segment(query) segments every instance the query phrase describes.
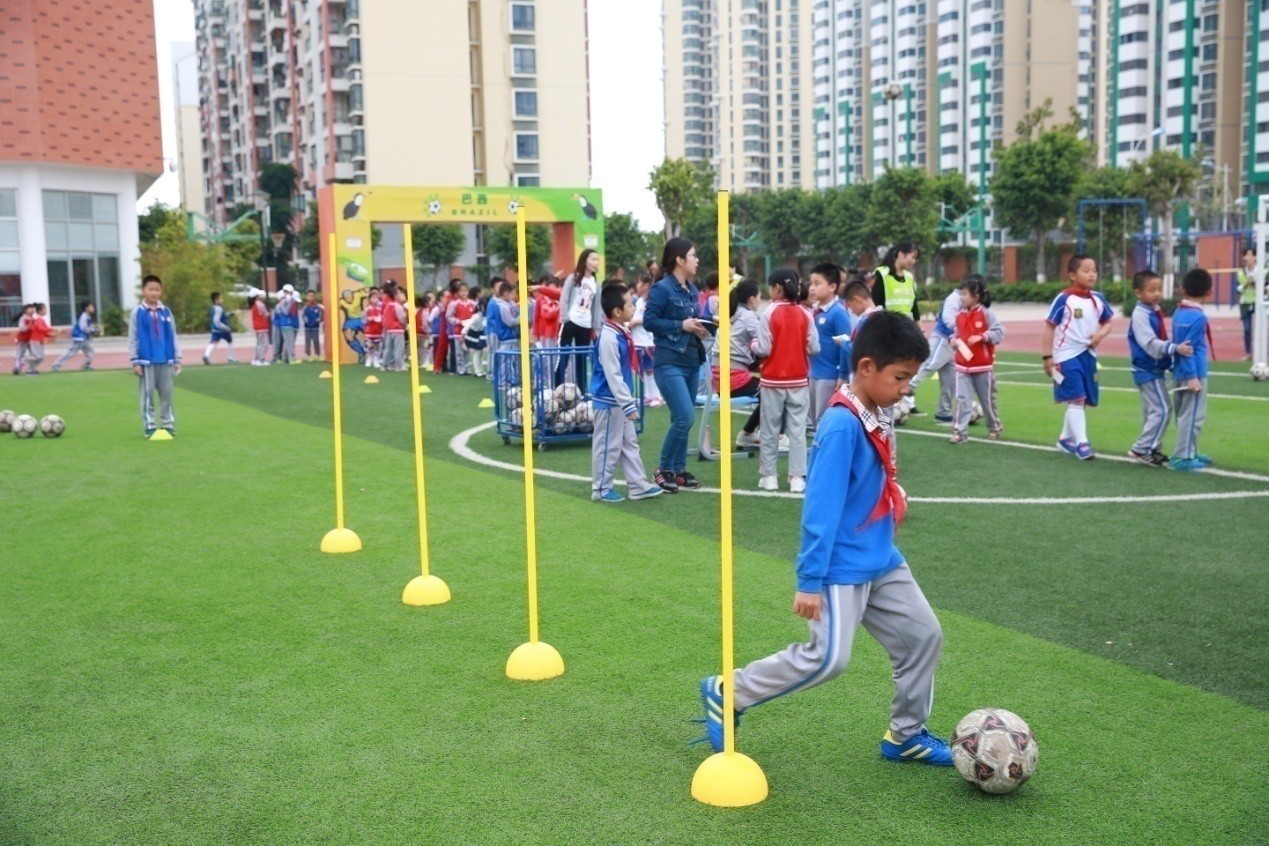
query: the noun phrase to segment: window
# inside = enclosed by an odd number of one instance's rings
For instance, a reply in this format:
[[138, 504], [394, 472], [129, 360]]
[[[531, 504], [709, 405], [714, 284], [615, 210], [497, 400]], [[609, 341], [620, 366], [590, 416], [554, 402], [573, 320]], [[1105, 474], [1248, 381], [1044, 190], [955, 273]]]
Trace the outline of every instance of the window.
[[536, 52], [534, 47], [518, 46], [512, 46], [512, 76], [536, 76]]
[[539, 175], [535, 175], [517, 174], [515, 178], [517, 186], [530, 187], [539, 187], [541, 183]]
[[539, 137], [537, 133], [515, 133], [515, 159], [518, 161], [537, 161], [539, 157]]
[[510, 6], [510, 14], [511, 18], [510, 27], [512, 33], [531, 33], [535, 31], [535, 10], [532, 4], [520, 2], [513, 2]]
[[[78, 302], [91, 299], [100, 310], [120, 302], [120, 279], [118, 199], [115, 195], [78, 192], [44, 191], [43, 198], [49, 292], [50, 317], [54, 324], [66, 325], [73, 321]], [[4, 302], [4, 281], [3, 235], [0, 234], [0, 309]], [[3, 229], [4, 192], [0, 192], [0, 233]]]
[[22, 299], [18, 234], [16, 208], [16, 189], [0, 189], [0, 325], [14, 325], [19, 315]]
[[538, 117], [538, 106], [537, 91], [532, 91], [518, 90], [514, 92], [514, 117], [520, 118]]

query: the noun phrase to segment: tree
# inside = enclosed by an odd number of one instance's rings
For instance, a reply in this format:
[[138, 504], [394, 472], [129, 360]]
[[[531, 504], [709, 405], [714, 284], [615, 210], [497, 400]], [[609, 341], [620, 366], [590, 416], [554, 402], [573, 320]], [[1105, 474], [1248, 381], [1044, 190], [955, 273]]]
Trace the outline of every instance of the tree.
[[[934, 177], [934, 188], [942, 220], [954, 223], [977, 204], [977, 189], [969, 183], [960, 171], [950, 171]], [[938, 242], [940, 246], [955, 237], [953, 233], [939, 231]]]
[[[1142, 229], [1144, 221], [1138, 207], [1111, 206], [1085, 210], [1085, 251], [1098, 259], [1099, 266], [1106, 263], [1113, 273], [1126, 274], [1125, 262], [1130, 249], [1130, 238]], [[1082, 200], [1101, 199], [1118, 200], [1134, 198], [1131, 184], [1132, 170], [1120, 168], [1105, 167], [1087, 170], [1078, 187], [1073, 207], [1067, 214], [1068, 220], [1078, 220], [1078, 203]]]
[[711, 202], [715, 183], [715, 175], [708, 165], [693, 163], [684, 158], [673, 159], [666, 158], [663, 163], [650, 172], [648, 188], [654, 192], [657, 204], [665, 219], [664, 235], [666, 239], [678, 237], [692, 212], [700, 206]]
[[178, 209], [167, 206], [156, 200], [144, 213], [138, 216], [139, 242], [143, 244], [153, 241], [157, 235], [158, 231], [167, 223], [173, 221], [184, 222], [184, 217]]
[[410, 227], [414, 254], [423, 267], [434, 267], [434, 280], [438, 285], [442, 283], [441, 277], [459, 257], [466, 245], [466, 236], [461, 226], [456, 224], [414, 224]]
[[797, 264], [811, 228], [809, 224], [813, 204], [806, 193], [798, 189], [788, 188], [754, 195], [754, 219], [765, 247], [777, 263]]
[[809, 216], [811, 227], [807, 235], [807, 242], [817, 259], [835, 262], [847, 267], [855, 266], [859, 255], [867, 249], [869, 244], [865, 231], [865, 223], [872, 195], [873, 183], [856, 183], [851, 185], [829, 188], [819, 194], [819, 209], [813, 201], [810, 207], [814, 213]]
[[865, 217], [864, 234], [870, 246], [874, 249], [908, 239], [918, 248], [921, 258], [928, 260], [938, 244], [939, 219], [935, 182], [922, 168], [887, 168], [885, 173], [873, 183]]
[[226, 270], [233, 282], [238, 283], [254, 277], [258, 274], [261, 251], [261, 246], [259, 238], [260, 228], [257, 220], [249, 219], [240, 224], [235, 232], [243, 236], [249, 236], [249, 240], [225, 243]]
[[155, 274], [164, 280], [163, 300], [173, 311], [179, 332], [203, 331], [206, 327], [211, 292], [228, 290], [233, 281], [227, 246], [220, 244], [208, 244], [188, 238], [185, 223], [177, 216], [169, 219], [160, 226], [153, 239], [141, 245], [141, 266], [143, 274]]
[[[518, 251], [516, 227], [511, 225], [496, 225], [485, 227], [485, 237], [486, 251], [491, 258], [496, 257], [503, 267], [518, 268]], [[552, 238], [549, 224], [526, 225], [526, 248], [529, 276], [534, 276], [550, 261], [552, 253]]]
[[644, 272], [646, 262], [656, 254], [657, 248], [652, 244], [651, 235], [640, 230], [636, 221], [631, 214], [613, 212], [605, 216], [604, 234], [606, 274], [611, 276], [619, 269], [626, 271], [630, 280], [635, 279]]
[[994, 152], [998, 167], [991, 183], [992, 204], [997, 224], [1015, 232], [1032, 234], [1036, 241], [1038, 281], [1044, 281], [1044, 240], [1046, 233], [1056, 228], [1069, 210], [1092, 154], [1092, 145], [1078, 136], [1083, 123], [1074, 115], [1068, 124], [1046, 129], [1045, 122], [1052, 117], [1051, 101], [1046, 100], [1045, 104], [1027, 115], [1017, 126], [1018, 139], [1008, 147]]
[[[281, 249], [282, 253], [289, 255], [295, 246], [298, 239], [298, 233], [292, 231], [293, 199], [298, 183], [298, 174], [293, 166], [279, 162], [266, 162], [261, 165], [258, 174], [258, 184], [263, 192], [268, 195], [269, 221], [269, 237], [276, 233], [285, 233]], [[278, 275], [277, 284], [280, 286], [292, 280], [293, 272], [289, 266], [278, 262]]]
[[1166, 274], [1175, 274], [1174, 245], [1175, 237], [1172, 220], [1174, 207], [1191, 198], [1201, 174], [1201, 167], [1198, 162], [1182, 157], [1178, 152], [1170, 150], [1156, 150], [1143, 162], [1137, 161], [1132, 164], [1127, 185], [1133, 194], [1146, 200], [1150, 213], [1160, 219], [1164, 237], [1164, 260], [1161, 269]]

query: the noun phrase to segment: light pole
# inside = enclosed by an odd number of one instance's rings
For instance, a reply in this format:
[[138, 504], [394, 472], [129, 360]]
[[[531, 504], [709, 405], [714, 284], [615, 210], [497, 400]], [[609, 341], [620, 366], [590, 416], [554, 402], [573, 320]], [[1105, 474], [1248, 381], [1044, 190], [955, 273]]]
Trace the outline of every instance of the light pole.
[[274, 246], [274, 260], [275, 280], [280, 291], [281, 274], [280, 273], [282, 261], [282, 248], [287, 236], [287, 232], [275, 231], [270, 234], [270, 238]]

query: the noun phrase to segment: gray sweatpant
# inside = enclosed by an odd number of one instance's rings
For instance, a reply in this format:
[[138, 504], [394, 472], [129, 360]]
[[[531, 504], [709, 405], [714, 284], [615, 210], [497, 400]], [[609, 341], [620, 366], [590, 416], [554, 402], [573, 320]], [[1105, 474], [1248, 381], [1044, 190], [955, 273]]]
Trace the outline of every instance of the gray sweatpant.
[[25, 362], [28, 369], [27, 373], [36, 373], [39, 366], [45, 358], [45, 346], [43, 342], [30, 341], [28, 342]]
[[819, 685], [841, 674], [849, 664], [856, 628], [861, 625], [886, 649], [892, 663], [895, 688], [890, 714], [890, 731], [900, 743], [923, 729], [932, 709], [934, 675], [941, 656], [942, 636], [941, 625], [905, 563], [870, 582], [858, 585], [827, 585], [822, 589], [820, 619], [808, 622], [811, 639], [749, 664], [734, 673], [735, 706], [738, 712], [784, 695]]
[[[142, 366], [143, 373], [139, 379], [140, 389], [140, 408], [144, 427], [148, 430], [159, 428], [172, 428], [174, 424], [174, 416], [172, 400], [174, 375], [172, 364], [155, 364]], [[153, 396], [156, 391], [159, 398], [159, 410], [157, 427]]]
[[809, 419], [811, 423], [817, 425], [834, 393], [837, 383], [837, 379], [812, 379], [810, 383], [810, 392], [809, 396], [810, 406], [810, 412]]
[[304, 331], [305, 337], [305, 357], [314, 356], [321, 357], [321, 327], [305, 327]]
[[935, 412], [937, 416], [948, 417], [952, 415], [953, 403], [955, 396], [955, 378], [954, 349], [944, 336], [936, 332], [931, 347], [930, 355], [910, 382], [909, 386], [914, 392], [921, 383], [932, 374], [937, 373], [939, 378], [939, 395]]
[[966, 434], [970, 423], [975, 397], [980, 403], [989, 431], [999, 431], [1002, 427], [998, 411], [996, 384], [993, 372], [973, 373], [962, 372], [958, 370], [955, 374], [957, 397], [953, 427], [957, 434]]
[[1143, 425], [1139, 437], [1132, 447], [1132, 451], [1139, 455], [1148, 455], [1160, 450], [1165, 432], [1172, 415], [1166, 380], [1159, 378], [1138, 385], [1142, 405]]
[[284, 362], [289, 363], [296, 359], [296, 348], [297, 328], [288, 326], [280, 328], [280, 339], [281, 357]]
[[635, 493], [647, 490], [650, 486], [641, 459], [635, 424], [618, 408], [594, 407], [592, 446], [592, 494], [601, 494], [613, 489], [617, 465], [620, 465], [630, 492]]
[[777, 461], [779, 446], [779, 436], [782, 430], [789, 438], [788, 477], [806, 476], [807, 462], [806, 429], [809, 406], [810, 388], [805, 386], [794, 388], [760, 387], [760, 453], [759, 476], [777, 476]]
[[256, 344], [255, 351], [253, 360], [259, 362], [266, 362], [266, 354], [269, 348], [270, 334], [269, 330], [255, 330]]
[[405, 338], [403, 332], [384, 332], [383, 349], [381, 362], [383, 369], [393, 371], [401, 369], [404, 363], [404, 350]]
[[60, 368], [76, 354], [82, 352], [85, 360], [82, 366], [84, 369], [90, 367], [94, 358], [94, 349], [90, 339], [81, 339], [77, 340], [72, 340], [71, 346], [58, 360], [54, 365], [55, 370]]
[[1207, 379], [1202, 380], [1203, 387], [1200, 392], [1182, 391], [1175, 392], [1175, 407], [1177, 435], [1173, 458], [1191, 459], [1197, 456], [1197, 441], [1200, 435], [1205, 421], [1207, 408]]

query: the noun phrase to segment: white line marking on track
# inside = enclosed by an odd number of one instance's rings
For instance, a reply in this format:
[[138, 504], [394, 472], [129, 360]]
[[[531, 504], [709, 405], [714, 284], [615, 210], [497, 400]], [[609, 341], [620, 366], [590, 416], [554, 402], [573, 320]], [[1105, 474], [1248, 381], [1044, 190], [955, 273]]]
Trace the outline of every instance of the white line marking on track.
[[[1117, 504], [1183, 502], [1201, 500], [1221, 500], [1269, 497], [1269, 490], [1254, 491], [1176, 494], [1141, 496], [1048, 497], [1024, 498], [994, 497], [911, 497], [909, 502], [922, 504], [1033, 505]], [[523, 465], [499, 460], [477, 453], [469, 444], [471, 437], [494, 427], [497, 422], [491, 421], [455, 434], [447, 446], [459, 457], [480, 465], [523, 474]], [[781, 491], [774, 492], [734, 488], [733, 495], [767, 498], [777, 498], [801, 500], [803, 496]], [[535, 474], [548, 478], [590, 483], [590, 477], [535, 467]], [[1269, 477], [1208, 469], [1202, 472], [1211, 475], [1221, 475], [1269, 483]], [[1005, 445], [1051, 451], [1055, 448], [1009, 441], [989, 441], [975, 438], [969, 440], [996, 445]], [[943, 433], [906, 430], [904, 434], [938, 437], [946, 437]], [[703, 486], [694, 492], [705, 494], [720, 494], [722, 489]], [[1125, 457], [1117, 460], [1131, 461]], [[615, 484], [625, 485], [624, 481]]]
[[[1239, 400], [1248, 401], [1269, 402], [1269, 397], [1259, 397], [1213, 393], [1208, 392], [1208, 397], [1215, 399]], [[1002, 380], [998, 379], [996, 383], [1002, 385], [1047, 388], [1052, 388], [1050, 382], [1023, 382]], [[1138, 394], [1138, 389], [1113, 386], [1102, 386], [1100, 390]], [[1008, 374], [1012, 375], [1022, 375], [1020, 374]]]

